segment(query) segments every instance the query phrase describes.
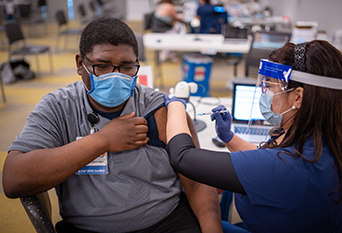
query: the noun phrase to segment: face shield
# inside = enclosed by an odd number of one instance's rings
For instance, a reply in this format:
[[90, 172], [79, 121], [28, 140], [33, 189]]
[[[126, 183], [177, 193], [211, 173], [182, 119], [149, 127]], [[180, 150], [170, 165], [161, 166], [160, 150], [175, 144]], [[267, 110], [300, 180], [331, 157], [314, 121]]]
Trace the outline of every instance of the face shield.
[[[286, 93], [293, 91], [296, 87], [289, 86], [290, 80], [309, 85], [326, 88], [342, 90], [342, 79], [335, 78], [316, 75], [308, 73], [292, 70], [293, 67], [269, 61], [263, 58], [260, 62], [256, 88], [255, 88], [250, 120], [249, 122], [249, 126], [256, 125], [271, 125], [278, 128], [282, 127], [282, 122], [283, 116], [296, 108], [288, 105], [287, 101], [284, 101], [286, 97]], [[261, 115], [263, 119], [260, 119]]]
[[292, 67], [268, 61], [269, 60], [261, 60], [259, 68], [257, 83], [256, 89], [260, 89], [261, 93], [259, 97], [259, 106], [260, 112], [264, 118], [266, 122], [278, 128], [281, 128], [282, 119], [285, 114], [293, 109], [292, 106], [283, 106], [285, 96], [284, 94], [293, 90], [295, 88], [289, 88], [289, 78], [292, 72]]

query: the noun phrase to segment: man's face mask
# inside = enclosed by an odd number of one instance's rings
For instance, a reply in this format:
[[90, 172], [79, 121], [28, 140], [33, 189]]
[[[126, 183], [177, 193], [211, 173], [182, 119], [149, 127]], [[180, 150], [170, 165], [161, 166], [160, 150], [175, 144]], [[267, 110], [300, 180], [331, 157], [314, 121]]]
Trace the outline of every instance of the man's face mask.
[[122, 73], [114, 72], [109, 73], [97, 76], [89, 72], [83, 63], [83, 66], [88, 73], [90, 77], [91, 85], [91, 89], [89, 90], [86, 88], [88, 92], [86, 93], [89, 95], [97, 102], [102, 105], [108, 107], [114, 107], [118, 106], [128, 99], [128, 98], [133, 96], [135, 84], [136, 82], [137, 76], [133, 77], [127, 75]]

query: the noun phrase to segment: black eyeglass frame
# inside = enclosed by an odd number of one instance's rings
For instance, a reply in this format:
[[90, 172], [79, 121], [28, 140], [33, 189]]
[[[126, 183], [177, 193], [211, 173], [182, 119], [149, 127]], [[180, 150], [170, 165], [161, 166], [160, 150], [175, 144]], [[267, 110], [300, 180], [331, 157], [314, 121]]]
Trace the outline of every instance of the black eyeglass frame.
[[[136, 61], [138, 64], [134, 65], [130, 65], [116, 66], [108, 64], [105, 65], [112, 66], [113, 67], [113, 71], [112, 69], [111, 73], [115, 71], [115, 69], [118, 69], [119, 73], [123, 73], [120, 70], [121, 67], [123, 67], [136, 66], [137, 68], [137, 70], [135, 74], [130, 77], [132, 77], [136, 76], [139, 71], [140, 67], [139, 61], [137, 58]], [[95, 71], [95, 67], [98, 66], [103, 65], [105, 64], [94, 64], [83, 54], [80, 55], [87, 60], [87, 62], [91, 65], [93, 70], [93, 74], [97, 76], [96, 72]], [[125, 74], [124, 72], [123, 74]]]

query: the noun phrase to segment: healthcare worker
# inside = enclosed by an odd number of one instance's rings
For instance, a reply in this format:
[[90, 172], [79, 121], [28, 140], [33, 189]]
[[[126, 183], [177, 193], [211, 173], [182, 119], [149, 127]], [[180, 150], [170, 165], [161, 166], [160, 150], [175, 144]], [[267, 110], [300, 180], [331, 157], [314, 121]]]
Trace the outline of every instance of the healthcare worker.
[[325, 41], [314, 40], [310, 42], [296, 45], [289, 43], [271, 53], [268, 60], [261, 60], [259, 74], [262, 93], [260, 99], [260, 109], [266, 120], [278, 127], [276, 135], [257, 149], [255, 145], [247, 143], [230, 131], [231, 117], [229, 113], [219, 113], [223, 106], [213, 109], [213, 117], [216, 121], [216, 130], [218, 134], [232, 153], [195, 149], [187, 126], [184, 106], [181, 100], [165, 97], [168, 114], [167, 130], [168, 150], [171, 163], [178, 172], [191, 179], [219, 188], [235, 192], [235, 205], [241, 218], [248, 228], [248, 232], [320, 232], [342, 232], [342, 67], [342, 53]]

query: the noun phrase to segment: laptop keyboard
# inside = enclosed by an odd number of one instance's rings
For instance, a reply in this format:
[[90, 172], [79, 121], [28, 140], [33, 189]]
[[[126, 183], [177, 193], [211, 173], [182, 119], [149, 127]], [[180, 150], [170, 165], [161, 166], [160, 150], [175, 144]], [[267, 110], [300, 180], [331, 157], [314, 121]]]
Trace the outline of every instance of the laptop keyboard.
[[269, 127], [255, 126], [249, 126], [249, 132], [247, 132], [248, 126], [246, 125], [235, 125], [234, 128], [234, 132], [240, 134], [260, 135], [262, 135], [263, 136], [268, 134], [270, 129]]

